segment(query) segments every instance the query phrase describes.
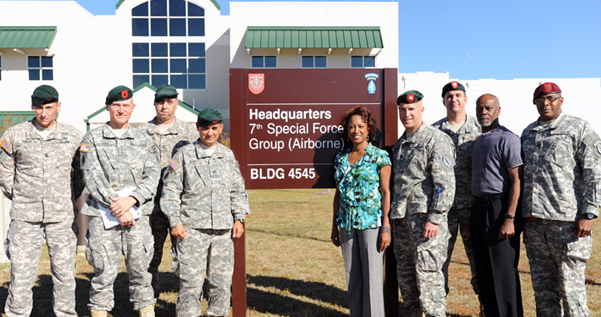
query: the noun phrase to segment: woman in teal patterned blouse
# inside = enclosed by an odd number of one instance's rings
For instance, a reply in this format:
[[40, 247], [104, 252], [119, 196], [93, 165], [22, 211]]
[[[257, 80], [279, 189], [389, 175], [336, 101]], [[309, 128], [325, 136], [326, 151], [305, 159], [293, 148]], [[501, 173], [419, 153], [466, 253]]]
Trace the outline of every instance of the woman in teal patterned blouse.
[[376, 128], [372, 113], [364, 107], [357, 107], [348, 111], [341, 122], [347, 137], [346, 146], [336, 157], [334, 164], [337, 187], [333, 205], [333, 221], [331, 238], [334, 245], [341, 246], [344, 260], [351, 316], [384, 316], [383, 271], [383, 253], [391, 242], [389, 217], [390, 201], [389, 185], [391, 170], [391, 165], [388, 153], [371, 144], [375, 142]]

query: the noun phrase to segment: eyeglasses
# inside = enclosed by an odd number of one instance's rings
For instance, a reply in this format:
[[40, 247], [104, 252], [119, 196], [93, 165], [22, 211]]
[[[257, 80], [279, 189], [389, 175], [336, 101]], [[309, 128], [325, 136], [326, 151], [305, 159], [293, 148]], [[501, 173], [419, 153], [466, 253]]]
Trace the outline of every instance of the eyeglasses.
[[560, 95], [556, 97], [554, 97], [550, 96], [542, 98], [538, 98], [534, 100], [535, 104], [540, 105], [542, 105], [546, 103], [547, 102], [552, 103], [561, 98], [563, 97]]

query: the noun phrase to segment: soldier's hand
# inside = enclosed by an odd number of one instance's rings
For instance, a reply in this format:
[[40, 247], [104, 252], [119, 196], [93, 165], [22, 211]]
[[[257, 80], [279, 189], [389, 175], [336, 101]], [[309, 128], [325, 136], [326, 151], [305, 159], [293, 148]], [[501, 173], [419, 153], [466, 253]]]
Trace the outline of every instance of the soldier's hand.
[[502, 240], [507, 239], [515, 235], [515, 231], [514, 220], [512, 219], [506, 218], [502, 226], [499, 231], [499, 235], [498, 238]]
[[171, 235], [172, 235], [179, 239], [185, 239], [186, 235], [186, 231], [183, 225], [179, 225], [174, 227], [171, 229]]
[[590, 235], [591, 235], [593, 224], [593, 220], [583, 219], [579, 219], [576, 224], [576, 225], [572, 234], [578, 237], [586, 237]]
[[431, 222], [427, 221], [424, 227], [424, 230], [423, 234], [424, 238], [429, 238], [436, 237], [439, 229], [439, 225], [435, 224]]
[[236, 220], [234, 223], [233, 229], [232, 232], [232, 236], [233, 238], [237, 238], [241, 237], [244, 232], [244, 227], [241, 221]]
[[136, 222], [131, 212], [128, 211], [119, 217], [118, 218], [121, 225], [122, 226], [134, 226]]
[[127, 212], [136, 204], [137, 200], [134, 198], [130, 196], [126, 197], [119, 197], [115, 198], [111, 197], [110, 198], [113, 202], [110, 207], [111, 209], [111, 214], [116, 217], [118, 218], [125, 214]]
[[331, 240], [333, 244], [337, 247], [338, 247], [341, 245], [340, 241], [340, 237], [338, 227], [335, 225], [332, 226], [331, 235]]

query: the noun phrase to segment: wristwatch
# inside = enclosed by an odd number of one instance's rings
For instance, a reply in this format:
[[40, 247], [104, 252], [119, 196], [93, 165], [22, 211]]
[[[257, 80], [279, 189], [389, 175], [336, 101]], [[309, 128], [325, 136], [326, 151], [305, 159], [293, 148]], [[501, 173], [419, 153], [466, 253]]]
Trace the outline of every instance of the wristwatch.
[[598, 217], [592, 213], [586, 213], [584, 214], [583, 215], [583, 219], [592, 220]]
[[506, 213], [505, 218], [515, 220], [515, 216], [510, 214], [507, 214]]
[[239, 219], [235, 219], [235, 221], [240, 221], [241, 223], [245, 223], [245, 218], [237, 218]]

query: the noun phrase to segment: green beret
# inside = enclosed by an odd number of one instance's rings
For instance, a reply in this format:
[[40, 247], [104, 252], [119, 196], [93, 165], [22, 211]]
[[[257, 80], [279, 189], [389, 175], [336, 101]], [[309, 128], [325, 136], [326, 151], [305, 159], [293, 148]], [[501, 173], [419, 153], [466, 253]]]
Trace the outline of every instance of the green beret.
[[176, 88], [170, 85], [165, 84], [158, 87], [155, 94], [155, 102], [165, 100], [163, 99], [170, 98], [177, 98], [178, 94]]
[[224, 120], [223, 119], [222, 115], [217, 110], [210, 108], [206, 108], [199, 112], [197, 121], [197, 125], [200, 127], [207, 127], [215, 123], [220, 123]]
[[463, 91], [465, 93], [466, 91], [464, 85], [456, 81], [451, 81], [453, 82], [450, 82], [443, 87], [442, 93], [442, 97], [444, 98], [446, 93], [450, 91], [459, 90]]
[[32, 101], [32, 105], [37, 107], [38, 106], [58, 101], [59, 95], [57, 91], [54, 87], [47, 85], [41, 85], [35, 89], [31, 97]]
[[133, 93], [131, 89], [130, 89], [125, 86], [118, 86], [109, 91], [109, 92], [106, 98], [105, 105], [111, 105], [113, 102], [118, 101], [127, 100], [133, 97]]
[[415, 103], [421, 101], [424, 97], [422, 93], [416, 90], [410, 90], [400, 95], [397, 99], [397, 105], [404, 104], [410, 104]]

